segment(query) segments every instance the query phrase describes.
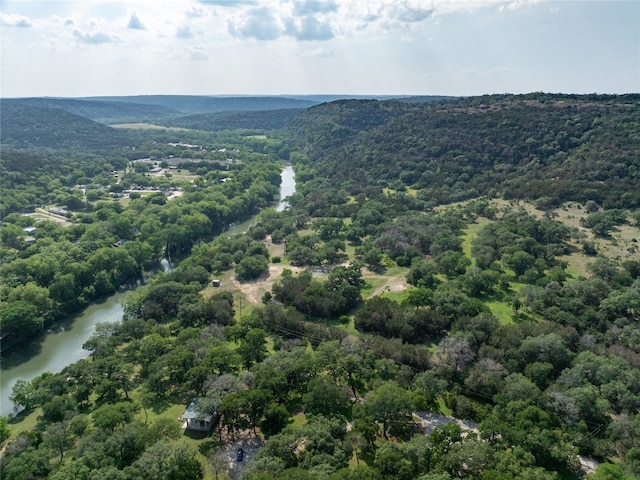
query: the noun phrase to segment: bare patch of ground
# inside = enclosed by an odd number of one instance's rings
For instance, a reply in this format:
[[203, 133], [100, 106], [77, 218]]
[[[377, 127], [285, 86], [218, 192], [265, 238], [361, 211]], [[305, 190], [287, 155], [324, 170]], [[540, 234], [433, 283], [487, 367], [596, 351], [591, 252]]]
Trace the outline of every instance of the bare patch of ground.
[[411, 287], [406, 281], [406, 275], [409, 269], [401, 268], [393, 268], [388, 270], [384, 273], [377, 273], [365, 268], [362, 272], [362, 276], [365, 281], [372, 282], [376, 285], [375, 289], [364, 297], [369, 298], [386, 293], [399, 293]]
[[393, 276], [385, 279], [384, 283], [378, 286], [370, 296], [372, 297], [380, 295], [384, 293], [392, 292], [399, 293], [410, 287], [406, 280], [404, 275], [400, 276], [401, 275]]
[[580, 455], [579, 454], [578, 458], [583, 472], [588, 475], [594, 473], [599, 466], [599, 462], [591, 458]]
[[439, 413], [429, 412], [415, 412], [414, 417], [421, 426], [425, 435], [429, 435], [436, 427], [445, 425], [451, 423], [456, 423], [464, 430], [468, 430], [476, 433], [480, 433], [477, 427], [477, 423], [448, 416]]
[[269, 266], [269, 275], [255, 281], [243, 282], [238, 281], [234, 273], [231, 277], [230, 280], [234, 287], [243, 293], [248, 301], [255, 305], [259, 305], [265, 292], [270, 291], [274, 283], [281, 275], [284, 270], [288, 269], [296, 273], [302, 271], [303, 269], [299, 267], [295, 267], [287, 265], [276, 264]]

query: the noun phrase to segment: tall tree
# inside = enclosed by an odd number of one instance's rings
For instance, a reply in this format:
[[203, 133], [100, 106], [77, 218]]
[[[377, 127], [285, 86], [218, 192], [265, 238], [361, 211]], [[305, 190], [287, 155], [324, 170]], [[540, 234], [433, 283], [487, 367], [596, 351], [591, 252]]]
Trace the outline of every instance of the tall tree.
[[413, 402], [410, 392], [400, 387], [394, 382], [386, 382], [368, 393], [364, 400], [363, 405], [373, 418], [373, 419], [381, 424], [384, 438], [388, 440], [389, 427], [393, 424], [399, 425], [411, 422], [411, 413], [413, 409]]

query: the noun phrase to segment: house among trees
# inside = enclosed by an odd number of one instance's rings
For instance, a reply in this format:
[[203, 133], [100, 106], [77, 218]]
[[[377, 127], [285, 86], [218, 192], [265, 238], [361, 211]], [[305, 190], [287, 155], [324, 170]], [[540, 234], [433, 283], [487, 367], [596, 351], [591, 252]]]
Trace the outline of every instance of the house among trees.
[[208, 432], [213, 425], [213, 417], [210, 415], [202, 415], [197, 410], [198, 399], [193, 399], [180, 419], [184, 421], [183, 428], [189, 430]]

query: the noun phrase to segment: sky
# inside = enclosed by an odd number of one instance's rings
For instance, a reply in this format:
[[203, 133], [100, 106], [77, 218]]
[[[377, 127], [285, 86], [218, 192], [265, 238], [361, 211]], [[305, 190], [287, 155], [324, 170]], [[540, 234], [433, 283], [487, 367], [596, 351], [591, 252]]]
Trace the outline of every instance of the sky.
[[470, 95], [537, 92], [566, 93], [640, 93], [640, 1], [442, 0], [130, 0], [126, 1], [72, 0], [0, 0], [0, 97], [57, 96], [66, 97], [155, 94], [226, 95], [294, 95], [317, 94], [378, 95]]

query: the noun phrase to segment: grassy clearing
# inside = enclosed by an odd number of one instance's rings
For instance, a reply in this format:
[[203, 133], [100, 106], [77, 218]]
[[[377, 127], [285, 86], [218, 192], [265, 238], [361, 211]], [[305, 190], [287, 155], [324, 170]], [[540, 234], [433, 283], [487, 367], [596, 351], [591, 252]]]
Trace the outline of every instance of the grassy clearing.
[[581, 277], [586, 277], [588, 274], [588, 265], [594, 261], [596, 257], [591, 257], [584, 254], [579, 253], [575, 253], [570, 255], [566, 255], [559, 258], [562, 262], [563, 261], [567, 262], [567, 266], [566, 270], [572, 279], [577, 279]]
[[348, 334], [352, 334], [357, 335], [359, 332], [355, 328], [355, 320], [353, 316], [350, 316], [348, 323], [343, 323], [338, 319], [334, 319], [326, 322], [326, 325], [331, 327], [340, 329], [348, 333]]
[[479, 232], [484, 226], [492, 222], [484, 217], [478, 217], [475, 223], [469, 225], [465, 231], [462, 236], [462, 248], [463, 252], [471, 261], [473, 266], [475, 266], [475, 259], [472, 255], [472, 245], [474, 240], [476, 239]]
[[11, 434], [9, 441], [15, 439], [20, 433], [34, 430], [36, 428], [38, 421], [37, 422], [38, 417], [42, 415], [42, 411], [39, 407], [25, 417], [18, 416], [19, 422], [18, 420], [14, 423], [8, 422], [7, 426]]
[[[147, 406], [146, 410], [141, 408], [139, 412], [137, 412], [135, 418], [141, 422], [151, 424], [160, 418], [165, 418], [173, 420], [180, 424], [182, 423], [179, 419], [185, 412], [187, 405], [175, 404], [167, 402], [166, 404], [160, 404], [151, 407]], [[131, 396], [133, 398], [137, 398], [139, 392], [135, 392]]]
[[405, 299], [407, 295], [406, 292], [408, 291], [404, 290], [402, 291], [384, 291], [386, 292], [380, 294], [381, 297], [384, 297], [394, 301], [398, 303], [402, 303]]
[[362, 290], [362, 294], [363, 298], [369, 298], [376, 290], [378, 288], [386, 282], [383, 278], [367, 278], [365, 286]]
[[504, 302], [496, 301], [485, 302], [491, 312], [499, 321], [501, 325], [513, 324], [513, 308], [509, 305]]
[[405, 267], [393, 266], [395, 267], [388, 268], [384, 274], [385, 277], [400, 277], [404, 278], [407, 274], [409, 272], [409, 268]]
[[350, 259], [355, 258], [355, 253], [356, 247], [352, 245], [348, 244], [347, 243], [345, 253]]
[[303, 426], [307, 423], [307, 420], [305, 414], [301, 412], [300, 412], [293, 416], [293, 420], [291, 424], [294, 428], [299, 428]]
[[440, 398], [437, 401], [438, 408], [440, 413], [447, 416], [453, 416], [453, 411], [445, 405], [444, 399]]

